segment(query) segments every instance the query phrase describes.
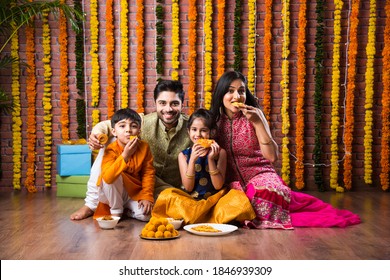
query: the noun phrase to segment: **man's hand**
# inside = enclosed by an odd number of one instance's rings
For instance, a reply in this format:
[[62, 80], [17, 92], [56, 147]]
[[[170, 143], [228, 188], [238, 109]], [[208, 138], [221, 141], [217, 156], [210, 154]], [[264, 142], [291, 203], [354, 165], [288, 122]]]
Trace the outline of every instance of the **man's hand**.
[[93, 150], [97, 150], [104, 147], [104, 145], [100, 144], [99, 140], [97, 136], [97, 135], [91, 133], [88, 140], [88, 144], [90, 149]]

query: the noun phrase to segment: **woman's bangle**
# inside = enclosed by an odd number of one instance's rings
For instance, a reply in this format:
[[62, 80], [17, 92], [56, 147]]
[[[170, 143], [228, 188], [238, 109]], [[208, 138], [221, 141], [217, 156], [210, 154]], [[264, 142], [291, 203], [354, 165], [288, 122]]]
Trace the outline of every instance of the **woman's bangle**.
[[188, 179], [192, 179], [195, 178], [195, 174], [192, 175], [188, 175], [186, 172], [185, 175]]
[[216, 175], [220, 173], [219, 169], [216, 169], [208, 172], [210, 173], [208, 174], [212, 175]]
[[259, 143], [262, 145], [270, 145], [272, 142], [273, 141], [271, 137], [270, 141], [265, 143], [261, 142]]

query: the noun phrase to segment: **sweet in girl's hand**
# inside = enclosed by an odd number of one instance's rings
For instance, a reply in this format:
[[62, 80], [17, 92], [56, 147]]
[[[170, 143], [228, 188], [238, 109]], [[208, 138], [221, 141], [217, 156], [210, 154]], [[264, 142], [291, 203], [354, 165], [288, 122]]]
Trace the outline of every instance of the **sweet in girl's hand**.
[[196, 142], [196, 144], [198, 144], [202, 146], [204, 148], [210, 148], [211, 146], [214, 142], [215, 141], [211, 139], [207, 139], [201, 138], [202, 139], [198, 139]]

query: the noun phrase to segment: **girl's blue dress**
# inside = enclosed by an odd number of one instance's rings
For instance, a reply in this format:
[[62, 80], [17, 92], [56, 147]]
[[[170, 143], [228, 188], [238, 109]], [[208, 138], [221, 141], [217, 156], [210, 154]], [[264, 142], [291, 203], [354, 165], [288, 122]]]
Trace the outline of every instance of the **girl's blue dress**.
[[[211, 195], [215, 194], [217, 192], [213, 186], [209, 172], [208, 160], [207, 156], [197, 158], [195, 165], [195, 185], [193, 191], [190, 193], [193, 198], [198, 200], [203, 199], [207, 199]], [[192, 146], [182, 151], [184, 155], [185, 155], [187, 159], [188, 164], [192, 151]]]

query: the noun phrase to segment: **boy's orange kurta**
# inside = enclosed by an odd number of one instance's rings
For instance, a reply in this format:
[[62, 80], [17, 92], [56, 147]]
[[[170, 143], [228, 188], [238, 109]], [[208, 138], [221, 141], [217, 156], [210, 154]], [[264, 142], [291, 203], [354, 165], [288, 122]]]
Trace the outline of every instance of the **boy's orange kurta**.
[[[155, 177], [155, 170], [153, 166], [153, 157], [148, 144], [141, 139], [135, 154], [126, 162], [122, 156], [123, 148], [118, 144], [117, 140], [106, 147], [102, 163], [102, 171], [97, 184], [100, 185], [103, 179], [108, 184], [113, 183], [119, 176], [123, 176], [123, 184], [128, 193], [130, 198], [135, 201], [143, 200], [147, 200], [153, 203], [154, 199], [153, 195], [154, 191]], [[106, 206], [98, 212], [107, 212]], [[94, 218], [105, 213], [95, 213]]]

